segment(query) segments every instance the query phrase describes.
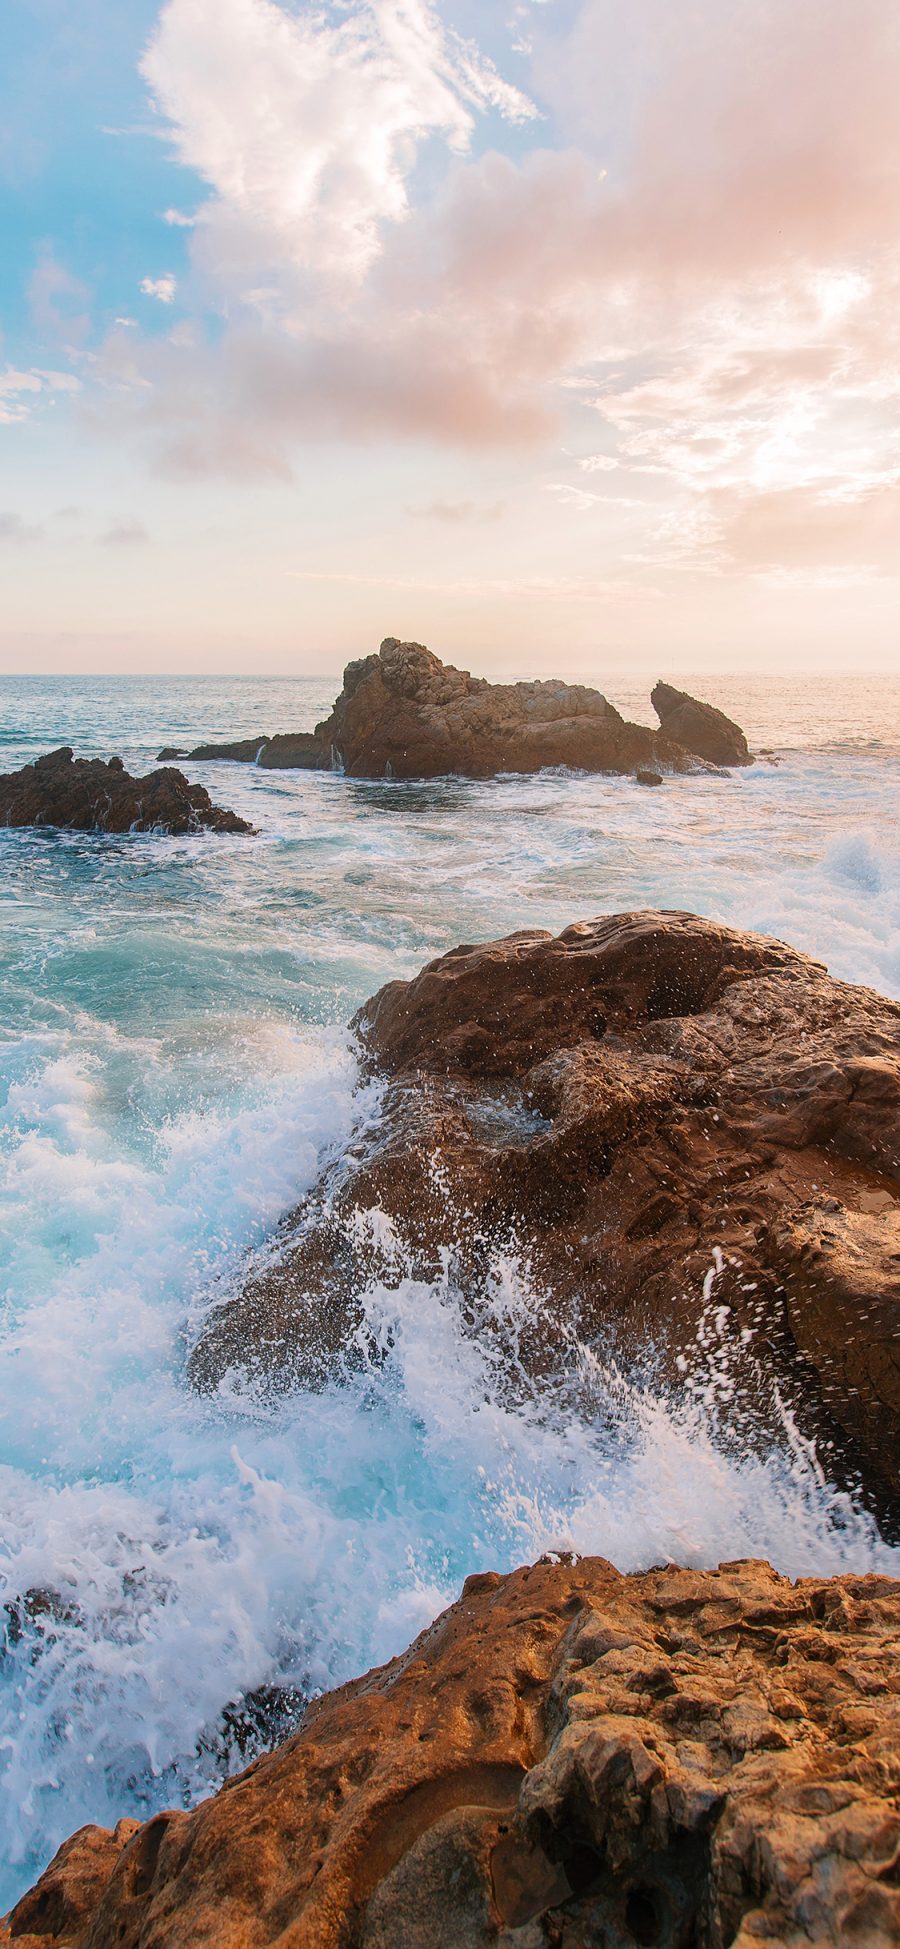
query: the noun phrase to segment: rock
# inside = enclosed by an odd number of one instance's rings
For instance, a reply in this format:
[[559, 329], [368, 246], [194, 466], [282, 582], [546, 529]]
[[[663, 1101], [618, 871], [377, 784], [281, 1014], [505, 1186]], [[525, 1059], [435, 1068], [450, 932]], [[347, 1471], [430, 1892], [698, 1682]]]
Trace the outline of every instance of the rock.
[[744, 765], [752, 762], [745, 735], [736, 724], [720, 710], [662, 682], [658, 682], [651, 693], [651, 702], [659, 717], [663, 735], [717, 766]]
[[72, 749], [65, 747], [45, 755], [19, 771], [0, 776], [0, 826], [17, 827], [31, 826], [114, 833], [157, 831], [178, 834], [204, 829], [220, 833], [239, 834], [253, 832], [253, 827], [232, 812], [214, 805], [204, 787], [189, 783], [181, 771], [167, 767], [137, 779], [126, 772], [122, 760], [74, 759]]
[[181, 757], [193, 761], [209, 761], [222, 760], [258, 764], [261, 768], [278, 769], [332, 769], [331, 754], [315, 733], [299, 732], [270, 737], [258, 735], [249, 739], [202, 744], [187, 752], [181, 752], [168, 747], [159, 753], [159, 760]]
[[638, 768], [635, 774], [636, 782], [642, 786], [653, 787], [662, 785], [663, 779], [661, 773], [646, 769]]
[[625, 719], [599, 691], [554, 680], [495, 685], [442, 662], [422, 645], [385, 639], [379, 653], [346, 666], [343, 689], [328, 720], [317, 728], [316, 736], [337, 754], [349, 776], [424, 778], [451, 773], [480, 778], [503, 772], [529, 773], [551, 766], [628, 773], [645, 763], [677, 772], [703, 768], [679, 745]]
[[[263, 768], [341, 769], [353, 777], [410, 779], [455, 774], [482, 779], [503, 772], [532, 773], [548, 766], [641, 775], [641, 783], [657, 782], [663, 772], [704, 772], [716, 767], [696, 745], [627, 721], [598, 690], [557, 680], [495, 684], [443, 663], [424, 646], [388, 638], [376, 654], [348, 664], [332, 714], [313, 731], [201, 745], [186, 755], [195, 760], [228, 759], [257, 763]], [[743, 744], [744, 758], [729, 757], [728, 762], [750, 762], [742, 735], [719, 711], [684, 699], [723, 743], [721, 727], [728, 727]]]
[[887, 1949], [900, 1939], [900, 1584], [878, 1575], [787, 1581], [759, 1561], [731, 1562], [710, 1573], [666, 1567], [624, 1577], [599, 1558], [470, 1576], [459, 1600], [400, 1657], [309, 1706], [298, 1732], [194, 1811], [161, 1813], [140, 1828], [82, 1829], [0, 1927], [0, 1942], [43, 1949], [49, 1937], [71, 1949], [261, 1949], [276, 1943], [299, 1949], [674, 1949], [747, 1949], [763, 1939], [790, 1949], [836, 1943]]
[[[652, 1348], [663, 1380], [678, 1387], [685, 1357], [697, 1363], [713, 1313], [742, 1413], [750, 1400], [763, 1416], [776, 1378], [808, 1432], [833, 1444], [829, 1463], [862, 1474], [872, 1499], [900, 1495], [897, 1246], [900, 1205], [900, 1007], [866, 990], [832, 980], [821, 965], [780, 943], [680, 913], [640, 913], [575, 924], [558, 937], [532, 931], [446, 954], [409, 982], [388, 983], [355, 1020], [368, 1064], [388, 1080], [377, 1114], [294, 1213], [242, 1290], [209, 1313], [189, 1365], [194, 1384], [209, 1389], [237, 1369], [264, 1387], [317, 1386], [340, 1370], [363, 1320], [360, 1296], [377, 1281], [437, 1277], [448, 1258], [480, 1334], [492, 1331], [483, 1296], [493, 1254], [527, 1251], [534, 1319], [516, 1354], [537, 1375], [566, 1366], [576, 1334], [635, 1368]], [[840, 1238], [829, 1283], [814, 1277], [821, 1219]]]

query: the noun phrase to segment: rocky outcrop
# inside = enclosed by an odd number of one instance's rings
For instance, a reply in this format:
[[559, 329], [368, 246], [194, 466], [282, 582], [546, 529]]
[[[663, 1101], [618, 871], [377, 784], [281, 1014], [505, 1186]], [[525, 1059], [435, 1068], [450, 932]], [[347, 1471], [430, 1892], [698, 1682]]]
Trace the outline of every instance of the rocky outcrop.
[[599, 691], [558, 681], [493, 684], [443, 663], [423, 646], [386, 639], [378, 654], [348, 665], [332, 715], [316, 732], [338, 755], [350, 776], [430, 777], [451, 772], [478, 778], [502, 772], [530, 773], [549, 766], [628, 773], [642, 765], [678, 772], [698, 768], [680, 745], [627, 721]]
[[348, 664], [332, 714], [312, 732], [198, 746], [186, 755], [193, 759], [234, 758], [257, 762], [264, 768], [342, 769], [352, 777], [430, 778], [450, 773], [480, 779], [504, 772], [532, 773], [550, 766], [624, 774], [640, 772], [644, 783], [651, 782], [649, 773], [702, 772], [732, 759], [711, 758], [701, 741], [740, 752], [733, 762], [750, 762], [745, 738], [722, 713], [671, 691], [667, 695], [691, 707], [694, 717], [682, 711], [686, 736], [674, 736], [666, 722], [661, 734], [626, 720], [598, 690], [557, 680], [495, 684], [443, 663], [424, 646], [388, 638], [376, 654]]
[[658, 682], [651, 693], [651, 701], [659, 718], [663, 736], [717, 766], [745, 765], [752, 762], [746, 738], [740, 727], [720, 710], [662, 682]]
[[0, 1941], [40, 1949], [51, 1940], [70, 1949], [265, 1949], [607, 1949], [746, 1949], [764, 1940], [791, 1949], [828, 1944], [887, 1949], [900, 1939], [900, 1586], [877, 1575], [790, 1583], [759, 1562], [733, 1562], [711, 1573], [665, 1568], [625, 1577], [599, 1558], [470, 1577], [459, 1601], [400, 1658], [310, 1705], [295, 1735], [196, 1810], [76, 1834], [0, 1928]]
[[0, 826], [15, 827], [37, 826], [112, 833], [159, 831], [177, 835], [202, 829], [229, 834], [249, 833], [254, 829], [232, 812], [214, 805], [203, 785], [189, 783], [181, 771], [166, 767], [138, 779], [126, 772], [122, 760], [74, 759], [72, 749], [65, 747], [44, 755], [19, 771], [0, 776]]
[[389, 983], [356, 1019], [367, 1062], [387, 1080], [377, 1114], [287, 1222], [279, 1239], [241, 1291], [211, 1312], [189, 1362], [194, 1383], [208, 1389], [239, 1368], [267, 1386], [318, 1385], [346, 1358], [364, 1319], [360, 1296], [377, 1281], [436, 1277], [449, 1260], [479, 1334], [493, 1330], [482, 1300], [494, 1252], [526, 1256], [535, 1314], [516, 1351], [532, 1372], [556, 1371], [571, 1359], [574, 1336], [609, 1347], [634, 1367], [651, 1351], [662, 1382], [682, 1386], [684, 1358], [697, 1359], [711, 1308], [741, 1412], [778, 1380], [808, 1432], [824, 1437], [875, 1498], [900, 1494], [900, 1006], [830, 978], [822, 966], [783, 944], [679, 913], [641, 913], [575, 924], [557, 938], [535, 931], [445, 954], [410, 982]]
[[160, 761], [179, 758], [191, 761], [230, 761], [252, 763], [263, 769], [332, 769], [331, 754], [315, 733], [298, 732], [270, 737], [261, 735], [248, 739], [200, 744], [188, 752], [167, 747], [159, 753]]

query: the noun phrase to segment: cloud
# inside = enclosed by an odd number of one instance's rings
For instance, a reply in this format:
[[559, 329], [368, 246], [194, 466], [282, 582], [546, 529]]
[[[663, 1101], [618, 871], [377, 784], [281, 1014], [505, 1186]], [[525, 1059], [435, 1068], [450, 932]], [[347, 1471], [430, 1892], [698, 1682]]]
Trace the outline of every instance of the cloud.
[[500, 518], [504, 507], [503, 502], [497, 501], [487, 504], [471, 500], [451, 501], [436, 499], [423, 506], [411, 508], [409, 512], [415, 517], [439, 522], [450, 525], [491, 522]]
[[117, 548], [126, 548], [147, 544], [150, 538], [146, 528], [139, 522], [132, 519], [113, 526], [98, 537], [98, 543], [103, 546]]
[[[298, 446], [314, 441], [414, 441], [483, 450], [566, 443], [552, 491], [576, 510], [595, 505], [584, 476], [617, 470], [617, 505], [643, 511], [639, 545], [629, 518], [629, 559], [723, 573], [728, 564], [777, 561], [776, 523], [785, 522], [785, 561], [799, 548], [795, 496], [814, 511], [835, 495], [870, 503], [900, 466], [900, 379], [892, 324], [900, 297], [900, 148], [894, 127], [900, 83], [900, 15], [877, 0], [734, 0], [724, 16], [718, 0], [674, 10], [668, 0], [586, 0], [576, 8], [529, 7], [532, 94], [557, 117], [551, 146], [519, 131], [509, 154], [475, 144], [529, 118], [532, 106], [424, 0], [289, 9], [265, 0], [168, 0], [146, 54], [143, 69], [178, 156], [210, 185], [190, 234], [191, 292], [218, 310], [222, 324], [181, 344], [111, 337], [98, 364], [114, 426], [134, 429], [169, 475], [288, 478]], [[842, 546], [864, 546], [863, 522], [844, 521]], [[430, 519], [474, 519], [434, 504]]]
[[204, 227], [216, 236], [208, 261], [221, 243], [254, 261], [279, 263], [330, 274], [342, 282], [361, 277], [378, 253], [382, 228], [407, 214], [409, 174], [423, 139], [438, 135], [457, 153], [470, 146], [475, 112], [491, 109], [516, 122], [533, 115], [532, 106], [475, 47], [445, 27], [432, 0], [368, 0], [368, 4], [322, 6], [300, 14], [266, 0], [167, 0], [141, 66], [180, 160], [208, 181], [215, 195], [200, 213]]
[[0, 545], [7, 543], [20, 544], [29, 543], [40, 539], [43, 531], [40, 527], [26, 523], [18, 513], [8, 510], [0, 510]]
[[162, 220], [171, 227], [193, 228], [197, 220], [195, 215], [191, 215], [180, 211], [170, 206], [162, 214]]
[[75, 347], [81, 347], [91, 332], [91, 320], [85, 305], [88, 296], [87, 287], [61, 264], [50, 247], [43, 248], [37, 265], [28, 282], [28, 298], [33, 322], [44, 339]]
[[35, 367], [24, 371], [9, 367], [0, 374], [0, 424], [15, 424], [28, 418], [38, 397], [42, 396], [45, 402], [58, 393], [73, 393], [81, 390], [81, 381], [73, 374]]
[[173, 304], [177, 289], [177, 280], [170, 272], [157, 278], [146, 277], [141, 281], [140, 288], [141, 292], [147, 296], [153, 298], [166, 305]]

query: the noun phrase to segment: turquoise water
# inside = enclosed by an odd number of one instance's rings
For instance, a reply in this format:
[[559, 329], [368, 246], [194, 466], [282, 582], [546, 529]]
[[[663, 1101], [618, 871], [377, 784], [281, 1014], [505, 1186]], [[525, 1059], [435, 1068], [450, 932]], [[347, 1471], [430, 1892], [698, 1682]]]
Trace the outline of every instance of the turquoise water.
[[[452, 1283], [427, 1287], [405, 1278], [364, 1298], [388, 1358], [350, 1382], [272, 1406], [237, 1394], [201, 1403], [183, 1384], [184, 1350], [206, 1307], [348, 1135], [361, 1109], [346, 1021], [367, 993], [460, 941], [636, 905], [682, 906], [777, 934], [822, 957], [837, 974], [900, 995], [900, 859], [894, 818], [900, 784], [900, 682], [858, 678], [772, 684], [696, 679], [781, 758], [725, 780], [674, 780], [653, 794], [624, 781], [565, 776], [409, 785], [211, 765], [188, 769], [260, 829], [248, 839], [0, 833], [0, 1587], [19, 1624], [0, 1663], [0, 1907], [13, 1898], [75, 1825], [197, 1797], [218, 1779], [214, 1732], [223, 1704], [267, 1681], [330, 1685], [399, 1650], [477, 1567], [506, 1566], [552, 1547], [600, 1550], [625, 1569], [671, 1556], [698, 1564], [750, 1552], [795, 1572], [900, 1561], [827, 1482], [800, 1443], [766, 1459], [725, 1453], [697, 1405], [676, 1411], [579, 1357], [593, 1412], [576, 1417], [554, 1389], [512, 1397], [487, 1343], [467, 1330]], [[161, 744], [310, 726], [331, 704], [334, 680], [0, 679], [0, 764], [7, 769], [63, 741], [147, 769]], [[522, 1311], [536, 1303], [522, 1265], [497, 1262], [494, 1324], [512, 1347]], [[56, 1621], [31, 1622], [15, 1603], [36, 1587], [61, 1594]], [[607, 686], [619, 705], [650, 720], [645, 691], [630, 680]]]

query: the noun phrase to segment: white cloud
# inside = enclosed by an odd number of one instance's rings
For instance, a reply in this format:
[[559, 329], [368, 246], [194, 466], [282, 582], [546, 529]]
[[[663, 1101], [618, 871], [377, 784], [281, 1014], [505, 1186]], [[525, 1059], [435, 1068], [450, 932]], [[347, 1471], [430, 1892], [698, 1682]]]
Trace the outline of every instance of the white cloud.
[[113, 526], [98, 537], [100, 545], [116, 548], [127, 548], [146, 544], [149, 540], [149, 535], [143, 524], [134, 519], [129, 519]]
[[181, 211], [171, 206], [162, 213], [162, 219], [168, 226], [183, 228], [193, 228], [196, 222], [196, 217]]
[[433, 0], [379, 0], [329, 5], [298, 13], [267, 0], [167, 0], [141, 65], [159, 110], [169, 122], [178, 157], [210, 183], [216, 197], [201, 211], [202, 227], [216, 234], [205, 261], [237, 257], [328, 273], [342, 280], [362, 277], [378, 252], [383, 225], [402, 219], [408, 209], [408, 177], [423, 139], [437, 134], [457, 153], [470, 144], [476, 111], [494, 109], [510, 120], [524, 120], [534, 112], [529, 101], [500, 77], [489, 60], [443, 25]]
[[146, 277], [141, 281], [140, 289], [143, 294], [167, 305], [173, 303], [177, 289], [177, 281], [173, 274], [168, 273], [156, 278]]
[[72, 393], [81, 390], [81, 382], [74, 374], [36, 367], [24, 371], [9, 367], [0, 374], [0, 424], [15, 424], [29, 417], [36, 396], [43, 396], [48, 399], [59, 392]]

